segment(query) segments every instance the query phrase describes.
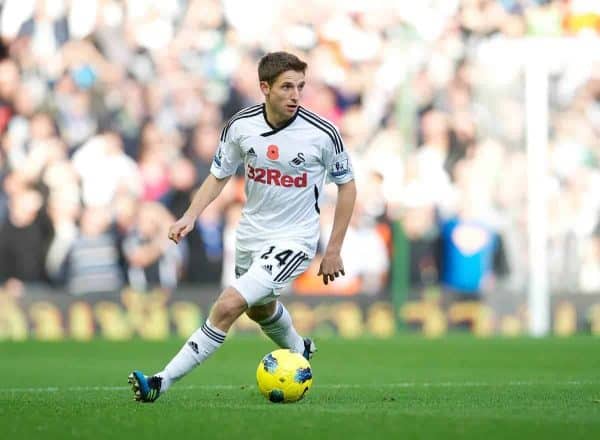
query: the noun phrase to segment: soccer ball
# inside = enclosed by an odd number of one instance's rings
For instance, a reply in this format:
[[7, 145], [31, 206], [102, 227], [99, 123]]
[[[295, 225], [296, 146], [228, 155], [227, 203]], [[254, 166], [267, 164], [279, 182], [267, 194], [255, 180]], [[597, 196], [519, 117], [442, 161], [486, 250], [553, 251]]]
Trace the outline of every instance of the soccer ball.
[[264, 356], [257, 368], [257, 381], [260, 392], [268, 399], [272, 402], [281, 403], [295, 402], [301, 400], [312, 385], [312, 370], [309, 362], [301, 355], [288, 349], [278, 349]]

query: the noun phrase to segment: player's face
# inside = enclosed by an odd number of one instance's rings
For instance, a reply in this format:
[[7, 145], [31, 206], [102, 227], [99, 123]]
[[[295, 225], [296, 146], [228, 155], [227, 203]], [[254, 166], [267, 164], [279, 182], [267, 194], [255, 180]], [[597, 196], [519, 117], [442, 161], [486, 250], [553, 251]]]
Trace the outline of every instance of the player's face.
[[273, 118], [272, 123], [278, 124], [284, 122], [293, 116], [296, 111], [297, 111], [305, 84], [305, 77], [304, 73], [291, 70], [282, 73], [278, 76], [272, 85], [265, 82], [260, 83], [261, 89], [265, 97], [268, 112], [268, 116]]

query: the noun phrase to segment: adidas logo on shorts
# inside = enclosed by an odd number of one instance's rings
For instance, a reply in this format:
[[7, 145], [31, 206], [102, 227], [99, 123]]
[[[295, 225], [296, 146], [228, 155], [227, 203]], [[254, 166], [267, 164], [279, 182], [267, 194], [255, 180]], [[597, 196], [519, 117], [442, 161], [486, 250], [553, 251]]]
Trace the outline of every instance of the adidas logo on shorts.
[[263, 265], [262, 267], [270, 276], [272, 273], [272, 265], [268, 264], [269, 265]]

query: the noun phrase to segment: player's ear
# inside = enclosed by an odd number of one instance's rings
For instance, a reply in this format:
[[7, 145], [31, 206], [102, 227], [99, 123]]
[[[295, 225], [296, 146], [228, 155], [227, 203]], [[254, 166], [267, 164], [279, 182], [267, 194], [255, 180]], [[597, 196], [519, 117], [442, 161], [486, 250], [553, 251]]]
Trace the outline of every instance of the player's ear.
[[260, 81], [259, 85], [260, 85], [261, 92], [262, 92], [264, 96], [268, 96], [271, 87], [270, 86], [267, 81]]

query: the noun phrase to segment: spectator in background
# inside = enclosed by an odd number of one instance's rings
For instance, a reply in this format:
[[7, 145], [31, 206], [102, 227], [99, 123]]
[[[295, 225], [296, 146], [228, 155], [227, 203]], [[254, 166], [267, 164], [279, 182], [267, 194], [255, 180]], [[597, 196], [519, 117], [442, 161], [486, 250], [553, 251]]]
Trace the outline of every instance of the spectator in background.
[[191, 142], [190, 154], [194, 163], [196, 168], [197, 182], [199, 184], [209, 175], [210, 169], [215, 152], [215, 145], [218, 145], [220, 133], [215, 127], [208, 125], [198, 125], [194, 131]]
[[439, 251], [439, 230], [435, 210], [432, 205], [416, 205], [412, 206], [405, 204], [400, 218], [402, 230], [408, 242], [409, 256], [409, 283], [412, 294], [418, 294], [426, 287], [436, 285], [439, 281], [440, 256]]
[[7, 218], [0, 227], [0, 281], [5, 282], [11, 279], [15, 279], [25, 282], [43, 282], [47, 280], [44, 268], [44, 261], [51, 232], [50, 226], [43, 209], [43, 196], [37, 191], [26, 187], [15, 189], [9, 196], [9, 213]]
[[[128, 266], [124, 251], [124, 243], [127, 238], [135, 233], [137, 223], [138, 213], [141, 203], [137, 197], [126, 191], [119, 191], [116, 195], [111, 205], [112, 209], [112, 216], [114, 224], [114, 228], [118, 244], [120, 259], [120, 265], [123, 273], [128, 274]], [[125, 278], [127, 281], [127, 274]]]
[[138, 165], [141, 173], [143, 185], [143, 193], [142, 198], [147, 201], [156, 201], [165, 196], [169, 189], [169, 172], [167, 162], [169, 158], [169, 153], [167, 141], [165, 134], [158, 125], [152, 122], [148, 122], [144, 127], [142, 131], [142, 142], [138, 159]]
[[65, 73], [56, 86], [57, 92], [56, 100], [57, 112], [57, 120], [60, 127], [61, 134], [69, 146], [69, 150], [73, 151], [83, 144], [97, 132], [99, 128], [98, 119], [100, 118], [94, 113], [93, 104], [93, 97], [91, 91], [80, 87], [77, 83], [77, 77], [73, 77], [70, 73]]
[[83, 210], [79, 223], [79, 232], [73, 241], [66, 257], [62, 264], [58, 277], [66, 286], [68, 293], [77, 296], [96, 293], [106, 293], [117, 294], [124, 285], [124, 276], [120, 263], [120, 255], [117, 238], [113, 228], [109, 210], [105, 207], [89, 207]]
[[440, 277], [443, 287], [460, 297], [469, 295], [477, 299], [494, 284], [494, 275], [503, 276], [509, 273], [500, 230], [500, 219], [493, 207], [493, 194], [497, 179], [496, 173], [503, 161], [503, 150], [501, 144], [488, 140], [478, 145], [470, 157], [461, 160], [455, 165], [454, 176], [455, 184], [459, 192], [456, 213], [443, 219], [440, 232], [441, 244], [441, 270]]
[[178, 247], [169, 241], [167, 228], [173, 218], [163, 206], [155, 202], [146, 202], [141, 205], [137, 215], [135, 228], [128, 233], [123, 242], [123, 250], [128, 269], [127, 278], [129, 285], [138, 291], [145, 292], [155, 289], [172, 290], [177, 286], [184, 260], [183, 247]]
[[[49, 132], [47, 136], [38, 138], [35, 134], [37, 127], [35, 122], [42, 122], [44, 127], [50, 121], [46, 119], [44, 115], [39, 119], [33, 118], [31, 127], [32, 129], [32, 141], [28, 146], [28, 150], [26, 155], [20, 168], [25, 174], [28, 180], [32, 185], [43, 180], [45, 170], [57, 163], [64, 162], [67, 160], [67, 146], [60, 138]], [[49, 126], [42, 129], [51, 129]]]
[[174, 217], [178, 218], [184, 213], [188, 206], [197, 181], [196, 174], [196, 170], [192, 162], [188, 159], [184, 157], [180, 157], [170, 164], [168, 169], [169, 175], [169, 182], [170, 190], [161, 197], [161, 203], [164, 204]]
[[75, 168], [81, 181], [82, 197], [84, 204], [91, 206], [104, 205], [109, 205], [119, 190], [124, 189], [140, 197], [142, 193], [142, 178], [138, 164], [124, 152], [121, 137], [115, 132], [105, 132], [91, 138], [77, 150], [72, 159]]
[[[220, 282], [223, 263], [223, 259], [224, 245], [223, 241], [224, 227], [224, 221], [221, 204], [227, 202], [221, 201], [216, 201], [207, 207], [200, 217], [196, 221], [195, 228], [186, 238], [189, 250], [189, 260], [187, 268], [187, 279], [193, 282], [208, 283]], [[197, 270], [202, 267], [205, 270]]]
[[419, 147], [417, 154], [422, 163], [425, 168], [421, 170], [429, 174], [425, 177], [433, 185], [446, 184], [446, 174], [449, 170], [447, 161], [450, 151], [450, 129], [447, 115], [437, 110], [432, 110], [427, 112], [422, 116], [420, 125], [422, 136], [422, 142]]
[[507, 264], [500, 235], [492, 226], [480, 220], [470, 217], [468, 212], [463, 212], [458, 216], [443, 222], [441, 230], [441, 255], [442, 265], [440, 278], [443, 286], [458, 297], [464, 299], [468, 298], [479, 299], [486, 289], [490, 289], [494, 284], [493, 276], [507, 274]]
[[111, 90], [107, 97], [107, 111], [101, 125], [103, 127], [108, 127], [113, 131], [117, 132], [121, 135], [124, 146], [124, 150], [127, 155], [135, 160], [139, 157], [140, 138], [146, 111], [144, 103], [144, 89], [142, 85], [134, 81], [129, 77], [122, 82], [122, 87]]
[[36, 0], [35, 5], [34, 14], [21, 25], [17, 37], [26, 39], [26, 42], [35, 56], [43, 60], [48, 60], [52, 54], [56, 53], [60, 47], [64, 45], [69, 39], [69, 33], [68, 24], [65, 16], [55, 7], [53, 8], [52, 2], [48, 0]]
[[48, 215], [52, 225], [54, 233], [45, 258], [45, 265], [50, 281], [56, 285], [64, 285], [65, 281], [64, 267], [68, 257], [70, 249], [80, 233], [77, 222], [80, 215], [79, 195], [78, 191], [74, 193], [66, 189], [51, 191], [48, 204]]
[[365, 214], [363, 204], [359, 202], [356, 206], [354, 214], [347, 233], [345, 250], [341, 253], [347, 255], [346, 270], [350, 273], [354, 273], [360, 278], [360, 292], [369, 295], [375, 295], [382, 291], [386, 285], [390, 262], [390, 258], [384, 238], [376, 227], [376, 221]]
[[126, 191], [121, 191], [114, 197], [112, 205], [112, 212], [117, 233], [121, 241], [135, 229], [139, 207], [139, 201], [137, 197]]

